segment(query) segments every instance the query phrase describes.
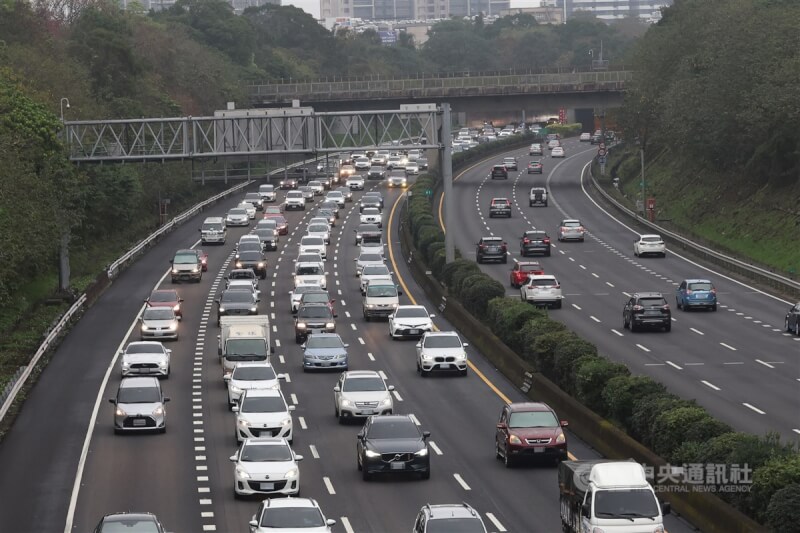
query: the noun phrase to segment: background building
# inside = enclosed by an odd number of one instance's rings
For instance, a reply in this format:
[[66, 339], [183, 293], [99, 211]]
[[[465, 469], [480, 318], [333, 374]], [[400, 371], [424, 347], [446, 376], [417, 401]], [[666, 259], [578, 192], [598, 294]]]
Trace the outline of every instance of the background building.
[[544, 0], [543, 6], [560, 9], [566, 16], [567, 21], [574, 14], [581, 11], [590, 12], [599, 19], [608, 20], [620, 19], [633, 16], [649, 20], [659, 17], [661, 8], [672, 4], [672, 0]]

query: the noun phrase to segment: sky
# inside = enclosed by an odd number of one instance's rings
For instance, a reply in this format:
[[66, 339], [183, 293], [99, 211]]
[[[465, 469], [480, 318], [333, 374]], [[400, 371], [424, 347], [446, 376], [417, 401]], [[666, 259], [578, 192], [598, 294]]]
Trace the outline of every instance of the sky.
[[[292, 5], [301, 9], [309, 13], [317, 19], [320, 11], [319, 6], [319, 0], [292, 0], [290, 1], [282, 0], [282, 5]], [[513, 8], [522, 7], [538, 7], [540, 4], [540, 0], [511, 0], [510, 6]]]

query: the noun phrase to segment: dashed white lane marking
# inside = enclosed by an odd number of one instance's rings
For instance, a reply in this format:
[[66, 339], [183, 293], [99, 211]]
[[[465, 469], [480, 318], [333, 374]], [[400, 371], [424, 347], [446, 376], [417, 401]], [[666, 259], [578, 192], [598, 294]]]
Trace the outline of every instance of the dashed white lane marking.
[[738, 350], [734, 347], [722, 342], [719, 343], [719, 344], [724, 347], [730, 349], [728, 350], [736, 351]]
[[644, 346], [640, 344], [636, 344], [637, 347], [646, 352], [650, 352], [651, 350]]
[[302, 429], [308, 429], [307, 424], [304, 418], [305, 417], [300, 416], [299, 418], [298, 416], [298, 421]]
[[374, 355], [370, 352], [367, 353], [368, 358], [372, 361], [375, 361], [375, 359]]
[[493, 524], [499, 533], [500, 532], [507, 532], [507, 530], [500, 522], [495, 516], [493, 513], [487, 511], [486, 516]]
[[590, 316], [591, 319], [596, 322], [599, 323], [602, 321], [593, 316]]
[[408, 414], [409, 418], [415, 423], [415, 425], [419, 426], [421, 425], [420, 422], [414, 414]]
[[682, 367], [670, 361], [665, 361], [665, 363], [673, 367], [678, 370], [682, 370]]
[[392, 392], [397, 401], [404, 401], [403, 399], [396, 390], [392, 391]]
[[756, 362], [765, 366], [769, 368], [774, 369], [775, 367], [771, 364], [769, 362], [765, 362], [759, 359], [755, 359]]
[[346, 532], [347, 533], [355, 533], [354, 529], [353, 528], [350, 523], [348, 518], [344, 516], [341, 517], [341, 522]]
[[605, 283], [610, 287], [614, 288], [615, 286], [611, 283], [607, 281]]
[[347, 311], [345, 311], [345, 316], [348, 318], [352, 317], [351, 316], [349, 312]]
[[744, 406], [759, 414], [763, 415], [767, 414], [765, 412], [758, 408], [748, 403], [743, 403]]
[[365, 345], [365, 342], [362, 337], [358, 337], [358, 341], [361, 345]]
[[570, 304], [577, 310], [582, 310], [582, 308], [577, 305], [573, 303], [574, 304]]
[[283, 355], [279, 355], [278, 357], [279, 361], [281, 364], [285, 364], [285, 359]]
[[697, 334], [702, 335], [704, 335], [704, 333], [692, 327], [689, 328], [689, 329]]
[[443, 453], [436, 443], [433, 441], [429, 441], [429, 445], [434, 451], [437, 455], [443, 455]]
[[351, 323], [351, 326], [352, 330], [356, 331], [355, 330], [357, 329], [355, 324], [353, 323]]
[[615, 329], [611, 329], [612, 332], [618, 336], [622, 337], [624, 334]]
[[716, 391], [720, 391], [721, 389], [713, 384], [705, 380], [700, 380], [702, 381], [700, 382]]
[[298, 400], [296, 394], [294, 393], [293, 392], [290, 396], [291, 400], [294, 405], [296, 405], [298, 404]]
[[792, 431], [798, 434], [800, 434], [800, 429], [795, 429], [797, 428], [793, 429], [792, 430]]
[[291, 383], [291, 378], [289, 374], [288, 373], [284, 373], [284, 379], [287, 383]]
[[312, 455], [315, 459], [319, 459], [320, 457], [317, 449], [315, 445], [309, 445], [309, 448]]
[[326, 487], [326, 488], [331, 495], [335, 495], [336, 493], [329, 477], [325, 476], [327, 477], [323, 477], [323, 481]]
[[463, 479], [460, 474], [456, 473], [452, 474], [456, 480], [461, 486], [464, 490], [469, 491], [471, 490], [470, 486]]

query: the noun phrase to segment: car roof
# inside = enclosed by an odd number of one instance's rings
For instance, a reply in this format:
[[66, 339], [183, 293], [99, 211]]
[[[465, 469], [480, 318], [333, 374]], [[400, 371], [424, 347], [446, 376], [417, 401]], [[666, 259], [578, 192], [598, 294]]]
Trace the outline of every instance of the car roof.
[[158, 379], [154, 376], [139, 376], [137, 377], [123, 377], [118, 388], [150, 387], [160, 387]]
[[262, 501], [262, 505], [265, 507], [274, 508], [289, 508], [293, 507], [316, 508], [320, 508], [315, 500], [308, 498], [288, 497], [286, 498], [269, 498]]
[[661, 235], [655, 234], [641, 234], [640, 237], [641, 239], [650, 237], [657, 238], [661, 239]]
[[455, 331], [430, 331], [423, 334], [427, 337], [438, 336], [458, 336], [458, 333]]
[[525, 267], [541, 267], [541, 264], [537, 261], [519, 261], [518, 263], [520, 268]]
[[177, 296], [177, 290], [175, 289], [156, 289], [151, 292], [151, 295], [156, 294], [162, 294], [173, 293]]
[[309, 334], [309, 338], [313, 337], [318, 338], [322, 337], [323, 338], [327, 337], [329, 338], [333, 338], [333, 337], [337, 338], [341, 340], [341, 336], [337, 333], [326, 332], [322, 332], [320, 333], [313, 333]]
[[509, 201], [508, 198], [502, 197], [494, 197], [496, 198], [492, 198], [492, 202], [499, 201], [503, 201], [507, 202]]
[[701, 278], [688, 278], [684, 280], [682, 280], [688, 283], [708, 283], [713, 284], [710, 280]]
[[638, 298], [663, 298], [663, 294], [660, 292], [638, 292], [633, 295], [633, 297]]
[[426, 307], [421, 305], [399, 305], [397, 308], [398, 310], [402, 308], [403, 309], [419, 309], [427, 311]]
[[107, 523], [110, 522], [117, 522], [126, 521], [132, 519], [142, 520], [149, 519], [156, 521], [157, 519], [155, 515], [151, 513], [147, 512], [119, 512], [105, 515], [102, 521]]
[[281, 438], [269, 437], [260, 437], [256, 438], [247, 438], [243, 440], [243, 445], [253, 446], [251, 445], [266, 446], [274, 446], [278, 445], [283, 446], [290, 446], [286, 439], [282, 437]]
[[378, 377], [382, 379], [380, 375], [377, 371], [369, 370], [354, 370], [352, 371], [347, 371], [343, 372], [344, 378], [347, 379], [370, 378]]
[[425, 507], [431, 520], [454, 518], [473, 518], [480, 519], [478, 514], [472, 507], [465, 503], [460, 504], [448, 504], [426, 505]]
[[546, 231], [542, 230], [538, 230], [534, 229], [535, 230], [526, 230], [524, 233], [524, 235], [543, 234], [546, 234]]
[[516, 402], [508, 404], [508, 407], [511, 412], [544, 412], [548, 411], [552, 412], [554, 411], [550, 406], [545, 403], [541, 402]]
[[239, 368], [264, 367], [273, 367], [270, 362], [264, 361], [241, 361], [243, 362], [238, 362], [234, 365], [234, 369]]
[[538, 274], [536, 275], [532, 275], [531, 274], [530, 279], [550, 279], [554, 280], [556, 279], [554, 275], [550, 274]]
[[580, 223], [580, 220], [578, 219], [563, 219], [562, 222], [562, 224], [569, 222], [573, 222]]

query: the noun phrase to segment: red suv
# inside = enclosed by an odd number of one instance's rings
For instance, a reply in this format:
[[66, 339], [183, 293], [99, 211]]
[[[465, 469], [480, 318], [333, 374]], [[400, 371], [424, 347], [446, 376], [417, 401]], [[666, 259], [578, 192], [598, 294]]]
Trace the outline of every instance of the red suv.
[[182, 318], [181, 302], [183, 302], [183, 299], [179, 297], [177, 290], [171, 289], [157, 289], [152, 291], [150, 296], [144, 300], [149, 307], [167, 307], [172, 308], [175, 314], [179, 319]]
[[519, 288], [528, 281], [528, 276], [533, 274], [537, 275], [544, 274], [544, 270], [538, 261], [527, 261], [525, 262], [516, 262], [510, 273], [510, 286], [514, 288]]
[[566, 435], [563, 429], [568, 425], [567, 421], [559, 420], [554, 410], [545, 403], [523, 402], [507, 404], [503, 408], [496, 428], [496, 456], [504, 461], [505, 467], [511, 467], [522, 458], [548, 458], [557, 462], [568, 459], [568, 451]]

